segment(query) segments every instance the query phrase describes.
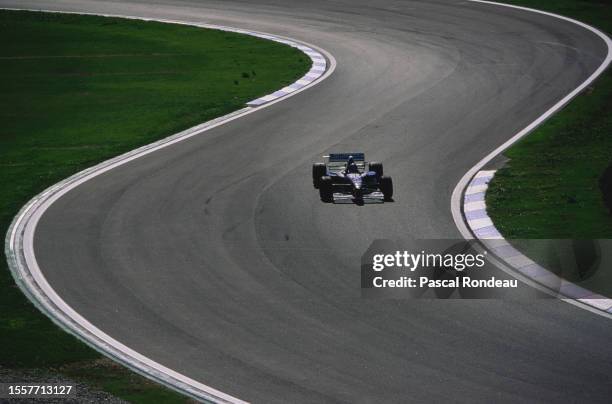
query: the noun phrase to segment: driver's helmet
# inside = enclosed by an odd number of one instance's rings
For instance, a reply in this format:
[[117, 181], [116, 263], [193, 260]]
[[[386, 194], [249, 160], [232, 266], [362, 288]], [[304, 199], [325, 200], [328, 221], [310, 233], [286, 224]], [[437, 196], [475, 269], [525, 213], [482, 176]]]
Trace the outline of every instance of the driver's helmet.
[[358, 171], [358, 169], [356, 163], [354, 162], [354, 158], [353, 156], [349, 156], [347, 160], [346, 168], [346, 172], [351, 173], [357, 173]]

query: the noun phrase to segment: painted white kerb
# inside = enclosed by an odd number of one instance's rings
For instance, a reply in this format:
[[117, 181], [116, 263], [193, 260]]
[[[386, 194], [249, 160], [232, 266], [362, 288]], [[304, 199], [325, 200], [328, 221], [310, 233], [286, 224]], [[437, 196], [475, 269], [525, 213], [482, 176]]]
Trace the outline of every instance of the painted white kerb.
[[[7, 234], [5, 248], [10, 270], [17, 284], [27, 297], [44, 313], [62, 328], [110, 358], [151, 379], [198, 400], [225, 403], [243, 403], [243, 401], [190, 378], [164, 366], [150, 359], [117, 341], [90, 323], [64, 301], [54, 290], [44, 277], [34, 254], [33, 241], [37, 223], [48, 207], [70, 190], [91, 179], [128, 162], [187, 139], [246, 115], [270, 106], [321, 82], [332, 74], [336, 66], [336, 61], [330, 53], [313, 45], [296, 40], [264, 33], [208, 24], [169, 20], [107, 14], [65, 12], [71, 14], [94, 15], [189, 25], [205, 28], [222, 30], [246, 34], [279, 42], [298, 48], [309, 56], [313, 61], [313, 69], [291, 86], [291, 91], [275, 92], [261, 103], [256, 100], [249, 103], [250, 106], [202, 124], [106, 161], [76, 174], [54, 185], [32, 199], [22, 208], [13, 221]], [[58, 12], [49, 10], [36, 10], [48, 12]]]
[[544, 268], [518, 250], [502, 236], [487, 213], [485, 197], [488, 185], [495, 175], [495, 170], [482, 170], [476, 174], [466, 189], [464, 196], [463, 210], [467, 224], [471, 231], [484, 247], [490, 252], [489, 257], [494, 255], [498, 261], [538, 286], [538, 290], [547, 291], [547, 295], [551, 295], [563, 300], [571, 300], [579, 302], [594, 312], [612, 319], [612, 300], [559, 277], [558, 275]]
[[[462, 235], [466, 239], [473, 239], [474, 235], [467, 226], [465, 217], [462, 209], [464, 193], [473, 178], [489, 162], [523, 137], [528, 134], [568, 103], [588, 86], [606, 70], [612, 61], [612, 42], [608, 36], [599, 30], [579, 21], [552, 13], [523, 7], [482, 0], [468, 0], [468, 1], [512, 8], [545, 15], [567, 21], [582, 27], [592, 32], [598, 36], [605, 42], [608, 51], [606, 57], [601, 64], [586, 80], [564, 97], [538, 118], [507, 141], [487, 155], [468, 171], [460, 180], [453, 191], [451, 199], [451, 210], [455, 224]], [[564, 298], [564, 301], [609, 318], [611, 314], [595, 309], [590, 305], [585, 305], [581, 300]], [[505, 265], [500, 265], [506, 272], [536, 288], [541, 289], [539, 285], [522, 276], [516, 269]]]

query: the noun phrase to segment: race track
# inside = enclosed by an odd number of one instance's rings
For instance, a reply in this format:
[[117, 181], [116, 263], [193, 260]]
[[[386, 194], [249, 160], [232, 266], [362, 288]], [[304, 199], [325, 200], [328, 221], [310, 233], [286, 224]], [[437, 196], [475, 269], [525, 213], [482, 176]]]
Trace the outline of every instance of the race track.
[[[133, 349], [196, 380], [244, 400], [259, 402], [558, 401], [609, 402], [612, 392], [612, 322], [559, 301], [364, 300], [360, 298], [360, 257], [374, 239], [385, 238], [407, 243], [413, 238], [460, 238], [450, 213], [450, 195], [460, 177], [485, 155], [520, 130], [584, 80], [598, 67], [607, 52], [604, 41], [585, 29], [554, 18], [498, 6], [459, 1], [273, 0], [241, 1], [2, 1], [2, 6], [113, 13], [213, 23], [285, 35], [320, 46], [335, 56], [338, 68], [326, 81], [285, 101], [129, 163], [89, 181], [61, 198], [42, 217], [35, 235], [35, 255], [48, 281], [63, 299], [97, 327]], [[369, 159], [383, 161], [396, 186], [395, 203], [362, 206], [322, 204], [311, 184], [310, 164], [329, 151], [364, 151]]]

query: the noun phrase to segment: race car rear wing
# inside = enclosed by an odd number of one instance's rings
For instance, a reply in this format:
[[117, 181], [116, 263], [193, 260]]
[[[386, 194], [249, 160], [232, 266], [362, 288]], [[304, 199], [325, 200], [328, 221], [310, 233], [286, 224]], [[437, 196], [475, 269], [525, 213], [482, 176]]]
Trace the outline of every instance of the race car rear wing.
[[339, 172], [345, 169], [349, 156], [353, 156], [354, 162], [358, 167], [360, 171], [365, 170], [365, 157], [364, 153], [331, 153], [327, 156], [322, 156], [328, 160], [327, 168], [332, 172]]
[[345, 162], [348, 160], [349, 156], [353, 156], [354, 161], [357, 162], [364, 162], [365, 160], [365, 154], [363, 153], [331, 153], [327, 156], [322, 156], [330, 161], [328, 162]]

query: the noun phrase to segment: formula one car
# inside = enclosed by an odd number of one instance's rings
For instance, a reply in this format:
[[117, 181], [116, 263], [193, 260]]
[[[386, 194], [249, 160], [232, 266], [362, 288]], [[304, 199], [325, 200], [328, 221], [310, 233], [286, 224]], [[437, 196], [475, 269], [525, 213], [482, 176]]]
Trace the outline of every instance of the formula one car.
[[383, 163], [372, 162], [366, 163], [364, 153], [335, 153], [323, 157], [327, 159], [327, 163], [313, 163], [312, 174], [314, 187], [319, 189], [321, 200], [325, 202], [354, 202], [358, 203], [392, 201], [393, 185], [391, 177], [383, 176]]

